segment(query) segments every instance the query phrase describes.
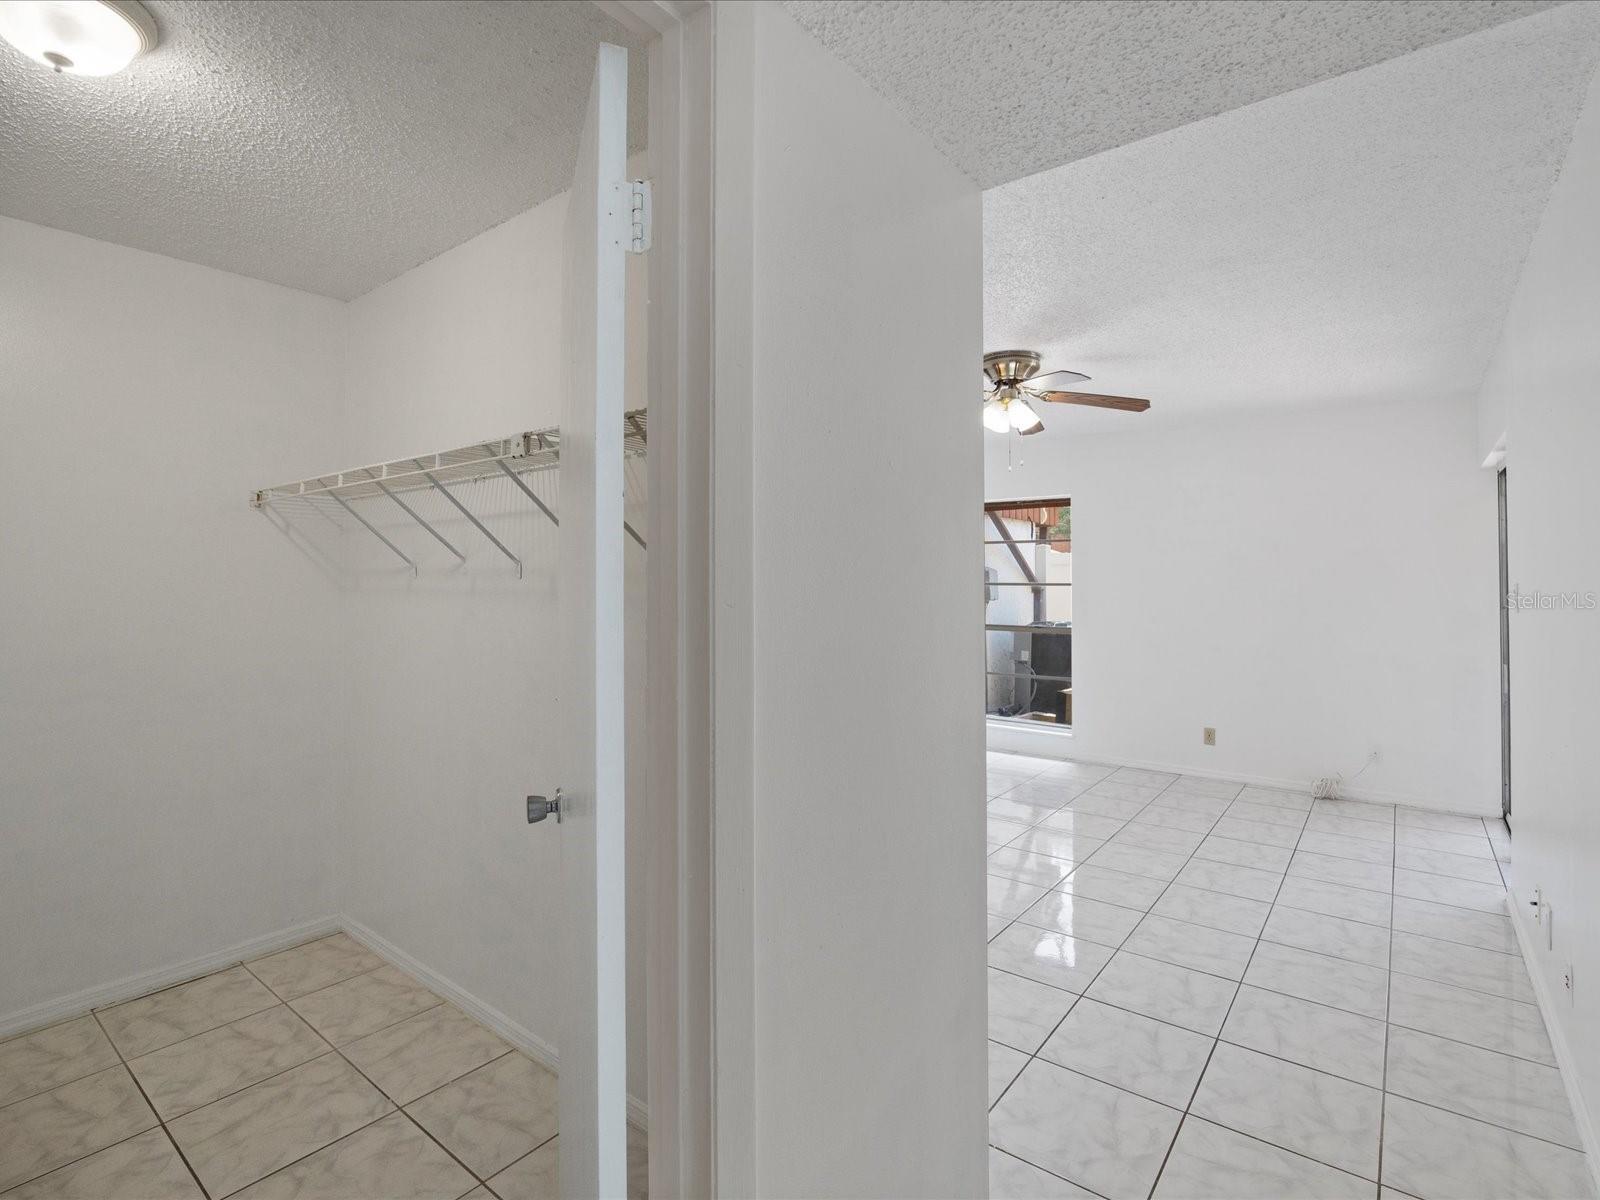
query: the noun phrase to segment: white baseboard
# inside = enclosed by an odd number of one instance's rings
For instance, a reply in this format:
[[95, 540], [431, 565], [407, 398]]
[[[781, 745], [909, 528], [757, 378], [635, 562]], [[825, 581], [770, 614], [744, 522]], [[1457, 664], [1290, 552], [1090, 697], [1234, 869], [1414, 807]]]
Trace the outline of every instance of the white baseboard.
[[[370, 950], [420, 981], [432, 991], [453, 1003], [517, 1048], [553, 1072], [559, 1073], [559, 1056], [555, 1047], [498, 1009], [488, 1004], [358, 921], [348, 917], [340, 917], [339, 927]], [[644, 1101], [630, 1094], [627, 1098], [627, 1120], [641, 1130], [647, 1129], [647, 1113]]]
[[214, 972], [242, 961], [259, 957], [338, 930], [342, 926], [336, 916], [325, 916], [272, 932], [198, 957], [89, 988], [0, 1016], [0, 1037], [42, 1027]]
[[[1038, 730], [990, 722], [987, 727], [987, 747], [992, 750], [1111, 766], [1124, 766], [1260, 786], [1310, 794], [1311, 786], [1308, 780], [1267, 776], [1235, 771], [1229, 772], [1153, 760], [1126, 758], [1115, 759], [1076, 751], [1069, 731], [1045, 727]], [[1391, 792], [1357, 786], [1345, 786], [1340, 789], [1341, 798], [1442, 812], [1485, 817], [1498, 817], [1499, 811], [1473, 812], [1441, 801], [1433, 797]]]
[[1523, 915], [1524, 907], [1516, 893], [1508, 890], [1508, 906], [1512, 925], [1531, 981], [1539, 1011], [1544, 1022], [1583, 1146], [1595, 1194], [1600, 1196], [1600, 1134], [1582, 1091], [1576, 1061], [1566, 1037], [1564, 1026], [1557, 1018], [1554, 998], [1550, 992], [1545, 973], [1540, 967], [1538, 944]]

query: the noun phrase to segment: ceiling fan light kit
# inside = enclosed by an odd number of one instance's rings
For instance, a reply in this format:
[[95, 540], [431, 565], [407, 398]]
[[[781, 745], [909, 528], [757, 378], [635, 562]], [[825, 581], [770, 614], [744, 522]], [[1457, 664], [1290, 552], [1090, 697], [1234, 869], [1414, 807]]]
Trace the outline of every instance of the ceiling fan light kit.
[[1067, 369], [1040, 374], [1041, 358], [1036, 351], [1008, 350], [987, 353], [983, 360], [985, 387], [982, 399], [982, 423], [990, 432], [1003, 433], [1013, 430], [1025, 436], [1042, 432], [1044, 424], [1033, 404], [1040, 402], [1064, 403], [1142, 413], [1149, 408], [1149, 401], [1140, 398], [1051, 390], [1037, 386], [1042, 379], [1056, 379], [1068, 385], [1089, 380], [1088, 376]]

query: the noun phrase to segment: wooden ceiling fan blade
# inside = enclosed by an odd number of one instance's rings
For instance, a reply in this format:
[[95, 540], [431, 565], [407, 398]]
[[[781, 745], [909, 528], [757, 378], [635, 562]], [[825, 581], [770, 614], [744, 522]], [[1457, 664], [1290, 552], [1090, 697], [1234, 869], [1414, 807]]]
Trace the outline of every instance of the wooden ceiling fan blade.
[[1106, 408], [1134, 412], [1142, 412], [1149, 409], [1150, 403], [1148, 399], [1100, 394], [1059, 391], [1045, 391], [1038, 394], [1039, 398], [1048, 402]]
[[1041, 421], [1030, 428], [1018, 430], [1019, 436], [1031, 436], [1043, 432], [1045, 427]]

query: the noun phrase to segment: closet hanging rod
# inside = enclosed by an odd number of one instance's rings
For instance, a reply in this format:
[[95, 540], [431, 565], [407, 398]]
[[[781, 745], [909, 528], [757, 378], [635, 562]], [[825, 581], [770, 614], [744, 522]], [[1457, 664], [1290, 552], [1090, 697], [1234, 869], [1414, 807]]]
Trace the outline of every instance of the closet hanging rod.
[[[251, 497], [252, 506], [261, 507], [276, 499], [327, 497], [348, 500], [384, 497], [394, 498], [396, 494], [495, 477], [505, 473], [522, 485], [521, 475], [558, 468], [560, 456], [560, 430], [553, 426], [434, 453], [409, 457], [259, 489]], [[646, 452], [647, 411], [635, 410], [624, 415], [623, 453], [626, 458], [643, 457]]]

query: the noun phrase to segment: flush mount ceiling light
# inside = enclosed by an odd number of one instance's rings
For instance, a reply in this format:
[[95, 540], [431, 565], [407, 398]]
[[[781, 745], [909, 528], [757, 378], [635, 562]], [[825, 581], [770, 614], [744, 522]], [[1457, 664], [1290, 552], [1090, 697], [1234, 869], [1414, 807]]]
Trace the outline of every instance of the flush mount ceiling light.
[[157, 29], [151, 16], [137, 0], [0, 0], [0, 36], [27, 56], [57, 72], [101, 77], [122, 70], [139, 54], [157, 45]]

